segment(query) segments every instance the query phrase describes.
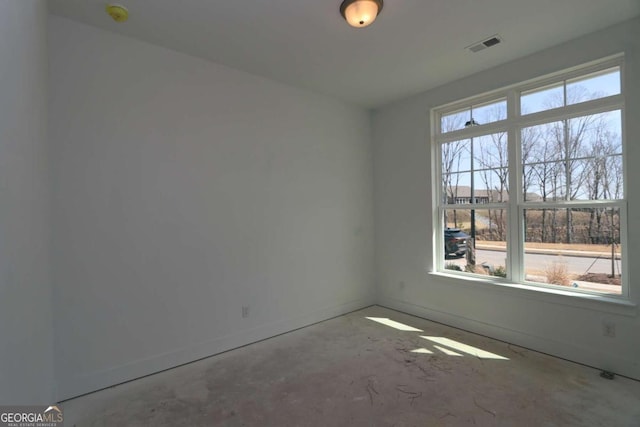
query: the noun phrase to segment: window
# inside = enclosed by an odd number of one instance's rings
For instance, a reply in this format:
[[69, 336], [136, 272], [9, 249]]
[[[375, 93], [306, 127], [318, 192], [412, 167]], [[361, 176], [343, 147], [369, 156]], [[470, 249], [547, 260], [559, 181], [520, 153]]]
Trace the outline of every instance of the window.
[[433, 148], [437, 166], [434, 171], [434, 182], [439, 183], [435, 191], [436, 271], [468, 276], [493, 276], [493, 280], [593, 294], [628, 295], [624, 271], [626, 203], [624, 189], [624, 132], [622, 120], [624, 105], [621, 81], [622, 60], [620, 56], [440, 108], [433, 110]]

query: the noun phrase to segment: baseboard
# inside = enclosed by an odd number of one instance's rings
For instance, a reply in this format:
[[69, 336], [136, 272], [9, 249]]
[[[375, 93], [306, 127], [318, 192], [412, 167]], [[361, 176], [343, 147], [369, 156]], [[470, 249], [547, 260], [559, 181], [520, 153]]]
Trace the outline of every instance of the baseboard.
[[506, 342], [602, 370], [605, 370], [640, 381], [640, 368], [636, 361], [621, 358], [605, 349], [579, 346], [571, 343], [563, 342], [532, 334], [507, 328], [503, 326], [482, 322], [462, 316], [453, 314], [417, 304], [386, 297], [378, 299], [377, 305], [409, 314]]
[[66, 400], [149, 375], [211, 356], [297, 329], [373, 305], [375, 301], [373, 296], [319, 309], [298, 317], [284, 319], [242, 331], [190, 346], [130, 362], [126, 364], [95, 372], [70, 378], [61, 378], [57, 380], [56, 401], [62, 401]]

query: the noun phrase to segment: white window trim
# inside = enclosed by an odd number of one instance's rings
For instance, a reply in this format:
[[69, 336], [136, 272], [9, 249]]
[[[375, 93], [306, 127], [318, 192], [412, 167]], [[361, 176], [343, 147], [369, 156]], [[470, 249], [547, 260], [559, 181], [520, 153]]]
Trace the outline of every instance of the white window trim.
[[[565, 290], [558, 286], [525, 281], [522, 272], [524, 265], [524, 236], [514, 234], [524, 209], [560, 207], [567, 208], [581, 205], [609, 207], [618, 207], [620, 214], [620, 246], [628, 249], [627, 232], [627, 171], [626, 136], [624, 118], [625, 103], [624, 72], [624, 56], [619, 54], [607, 58], [475, 96], [434, 108], [430, 110], [431, 128], [432, 179], [435, 184], [432, 195], [433, 221], [433, 270], [430, 274], [468, 284], [483, 284], [529, 291], [554, 298], [564, 296], [576, 301], [603, 302], [614, 308], [615, 313], [635, 311], [637, 306], [630, 300], [627, 254], [623, 253], [621, 272], [622, 280], [621, 295], [616, 295], [578, 289]], [[483, 204], [482, 209], [494, 208], [505, 209], [508, 215], [507, 240], [507, 267], [510, 278], [523, 278], [521, 281], [444, 270], [445, 260], [443, 254], [444, 241], [441, 226], [442, 211], [452, 206], [442, 204], [441, 161], [440, 146], [444, 143], [472, 138], [498, 132], [507, 132], [509, 144], [508, 156], [509, 168], [515, 170], [509, 174], [509, 188], [518, 188], [517, 196], [504, 203]], [[520, 129], [557, 120], [563, 120], [615, 110], [621, 110], [622, 130], [623, 192], [624, 198], [619, 200], [585, 200], [546, 202], [526, 202], [522, 200], [522, 177]], [[609, 69], [619, 66], [621, 77], [621, 93], [597, 99], [525, 115], [520, 115], [519, 93]], [[448, 132], [441, 134], [441, 116], [466, 109], [472, 106], [507, 98], [507, 119]], [[455, 204], [456, 209], [478, 209], [478, 204]], [[515, 263], [512, 254], [519, 254]]]

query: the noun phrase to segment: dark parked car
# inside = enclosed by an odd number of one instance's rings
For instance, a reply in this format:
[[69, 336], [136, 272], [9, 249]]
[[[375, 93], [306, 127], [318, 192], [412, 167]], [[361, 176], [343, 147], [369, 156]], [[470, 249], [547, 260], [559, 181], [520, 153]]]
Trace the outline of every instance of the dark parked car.
[[446, 228], [444, 231], [444, 237], [445, 259], [452, 254], [458, 257], [461, 257], [465, 255], [467, 247], [467, 240], [471, 237], [462, 231], [458, 228]]

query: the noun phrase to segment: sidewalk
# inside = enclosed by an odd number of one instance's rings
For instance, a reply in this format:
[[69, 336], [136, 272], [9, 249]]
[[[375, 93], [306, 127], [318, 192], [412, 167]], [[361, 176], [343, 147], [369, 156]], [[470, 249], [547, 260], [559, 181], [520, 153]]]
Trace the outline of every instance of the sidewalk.
[[[572, 280], [572, 285], [569, 287], [595, 291], [606, 293], [614, 295], [620, 295], [621, 291], [621, 286], [617, 285], [606, 284], [600, 283]], [[526, 274], [526, 280], [541, 283], [546, 283], [546, 277], [544, 276]]]
[[[611, 259], [611, 253], [603, 252], [581, 251], [558, 249], [527, 248], [524, 253], [531, 254], [541, 254], [563, 256], [594, 258]], [[480, 241], [476, 241], [476, 249], [505, 252], [505, 246], [488, 244]], [[615, 253], [615, 260], [620, 260], [620, 253]]]

